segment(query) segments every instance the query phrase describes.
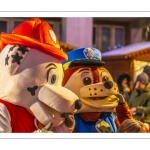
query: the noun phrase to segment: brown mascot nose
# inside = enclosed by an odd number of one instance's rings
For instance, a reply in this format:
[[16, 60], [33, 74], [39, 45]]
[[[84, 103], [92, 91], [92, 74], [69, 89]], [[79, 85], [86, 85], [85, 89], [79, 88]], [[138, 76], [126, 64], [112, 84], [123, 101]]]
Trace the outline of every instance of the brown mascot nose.
[[111, 89], [113, 87], [113, 83], [111, 81], [107, 81], [104, 83], [104, 87], [108, 89]]
[[75, 101], [75, 109], [79, 110], [82, 106], [82, 101], [78, 99], [78, 100]]

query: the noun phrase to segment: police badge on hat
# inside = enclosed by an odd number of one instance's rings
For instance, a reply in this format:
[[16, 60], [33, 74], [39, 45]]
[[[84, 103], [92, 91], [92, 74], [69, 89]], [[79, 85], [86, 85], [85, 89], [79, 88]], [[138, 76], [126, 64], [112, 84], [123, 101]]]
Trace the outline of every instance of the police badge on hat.
[[100, 119], [96, 122], [95, 127], [95, 128], [98, 132], [103, 133], [110, 133], [111, 132], [110, 129], [110, 125], [106, 122], [103, 120]]
[[85, 48], [83, 51], [84, 54], [87, 59], [91, 59], [94, 55], [94, 50], [91, 48]]

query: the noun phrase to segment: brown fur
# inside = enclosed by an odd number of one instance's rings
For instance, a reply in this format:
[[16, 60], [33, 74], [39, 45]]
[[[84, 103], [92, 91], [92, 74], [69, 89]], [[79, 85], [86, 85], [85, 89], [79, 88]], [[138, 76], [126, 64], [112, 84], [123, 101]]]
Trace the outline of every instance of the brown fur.
[[64, 72], [64, 76], [62, 84], [63, 87], [65, 85], [72, 74], [77, 70], [83, 67], [81, 66], [77, 66], [79, 67], [74, 67], [69, 69], [65, 71]]
[[[81, 68], [84, 68], [84, 66], [78, 66], [76, 67], [70, 68], [64, 71], [64, 78], [62, 84], [63, 87], [67, 82], [71, 75], [76, 71]], [[94, 83], [99, 83], [100, 82], [99, 73], [97, 69], [99, 68], [95, 67], [91, 66], [92, 67], [89, 66], [87, 67], [92, 69], [92, 73], [94, 78]], [[107, 71], [108, 70], [103, 67], [100, 68]]]

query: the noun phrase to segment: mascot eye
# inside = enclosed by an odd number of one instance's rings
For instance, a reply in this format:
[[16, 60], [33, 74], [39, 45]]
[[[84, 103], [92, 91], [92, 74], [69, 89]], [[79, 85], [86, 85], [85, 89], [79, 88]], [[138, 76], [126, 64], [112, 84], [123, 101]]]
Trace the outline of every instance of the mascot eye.
[[92, 79], [88, 77], [84, 78], [83, 81], [84, 85], [88, 85], [92, 83]]
[[103, 76], [105, 77], [102, 77], [102, 82], [104, 82], [108, 81], [108, 77], [107, 76]]
[[50, 77], [50, 81], [49, 79], [51, 85], [55, 83], [57, 78], [56, 74], [52, 74]]

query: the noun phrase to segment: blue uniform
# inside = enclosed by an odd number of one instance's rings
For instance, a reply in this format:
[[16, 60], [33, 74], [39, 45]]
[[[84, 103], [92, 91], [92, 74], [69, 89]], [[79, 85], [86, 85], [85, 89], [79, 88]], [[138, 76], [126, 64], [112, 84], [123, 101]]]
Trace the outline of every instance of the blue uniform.
[[[110, 113], [103, 112], [103, 114], [102, 112], [99, 119], [101, 120], [83, 120], [80, 116], [79, 118], [79, 114], [75, 114], [75, 120], [76, 122], [75, 129], [77, 133], [95, 133], [99, 132], [104, 133], [116, 133], [117, 131], [117, 127], [116, 127], [114, 114]], [[95, 126], [96, 126], [97, 123], [98, 131]]]

